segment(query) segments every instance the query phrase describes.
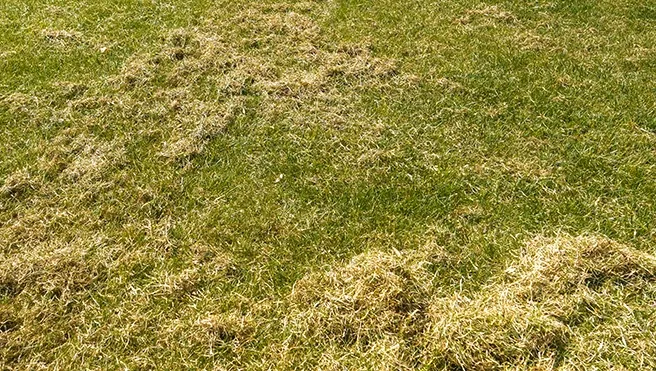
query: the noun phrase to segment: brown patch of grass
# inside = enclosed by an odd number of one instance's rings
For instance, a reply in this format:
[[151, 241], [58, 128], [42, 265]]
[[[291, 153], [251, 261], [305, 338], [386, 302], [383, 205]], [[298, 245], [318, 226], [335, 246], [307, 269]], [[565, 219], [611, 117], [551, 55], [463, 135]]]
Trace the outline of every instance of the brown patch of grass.
[[63, 155], [72, 157], [70, 162], [62, 174], [72, 182], [77, 182], [78, 185], [89, 184], [94, 181], [98, 180], [111, 168], [121, 163], [124, 156], [124, 152], [119, 145], [113, 143], [99, 142], [91, 137], [83, 136], [79, 136], [74, 138], [70, 144], [64, 150]]
[[3, 303], [0, 307], [0, 316], [10, 313], [7, 318], [0, 318], [0, 322], [5, 322], [8, 331], [0, 332], [0, 364], [8, 368], [13, 362], [20, 361], [20, 366], [28, 368], [40, 367], [53, 360], [42, 350], [46, 348], [63, 346], [70, 338], [80, 323], [81, 300], [87, 291], [107, 278], [109, 262], [103, 251], [106, 242], [97, 236], [79, 234], [74, 240], [60, 240], [50, 239], [32, 246], [23, 245], [23, 251], [0, 253], [0, 299]]
[[[102, 268], [94, 260], [87, 257], [88, 250], [94, 248], [94, 241], [80, 240], [57, 245], [45, 244], [7, 259], [0, 260], [1, 273], [0, 274], [0, 282], [11, 284], [12, 292], [16, 295], [27, 289], [31, 292], [41, 295], [52, 295], [61, 296], [73, 291], [82, 289], [90, 284], [101, 275]], [[90, 246], [85, 246], [88, 242]]]
[[8, 108], [9, 113], [14, 114], [22, 113], [23, 114], [28, 114], [37, 109], [39, 101], [38, 97], [18, 92], [15, 92], [2, 97], [1, 96], [0, 103], [4, 106]]
[[313, 273], [297, 282], [290, 297], [292, 307], [287, 320], [297, 342], [301, 342], [306, 346], [319, 346], [328, 348], [324, 361], [329, 364], [350, 353], [375, 357], [381, 364], [408, 365], [414, 361], [411, 351], [413, 340], [419, 338], [427, 323], [426, 311], [433, 293], [432, 276], [428, 268], [433, 264], [438, 264], [446, 258], [445, 252], [430, 243], [425, 249], [387, 252], [369, 252], [356, 256], [348, 265], [331, 270], [325, 273]]
[[[150, 55], [136, 56], [125, 64], [120, 74], [111, 80], [117, 94], [138, 97], [157, 88], [156, 100], [160, 109], [156, 112], [145, 112], [138, 101], [123, 100], [127, 108], [138, 112], [139, 117], [156, 117], [164, 138], [159, 156], [167, 161], [188, 163], [191, 158], [202, 153], [208, 141], [220, 134], [230, 122], [245, 113], [244, 102], [251, 98], [258, 98], [257, 115], [264, 120], [282, 116], [295, 125], [314, 125], [339, 126], [349, 121], [355, 96], [359, 89], [383, 86], [385, 84], [407, 84], [417, 80], [403, 77], [394, 61], [375, 57], [368, 45], [346, 44], [334, 44], [324, 39], [317, 24], [307, 12], [319, 8], [315, 2], [281, 7], [264, 5], [250, 7], [234, 17], [234, 23], [227, 27], [209, 20], [198, 27], [174, 30], [164, 37], [160, 50]], [[203, 99], [192, 93], [201, 80], [216, 86], [219, 96], [209, 100]]]
[[573, 238], [562, 236], [553, 239], [537, 238], [526, 244], [526, 248], [517, 262], [510, 265], [501, 279], [484, 288], [474, 297], [459, 296], [435, 301], [430, 308], [431, 329], [428, 340], [439, 362], [467, 369], [489, 369], [493, 368], [538, 366], [544, 369], [553, 369], [561, 363], [571, 339], [580, 333], [575, 319], [588, 316], [585, 308], [616, 300], [608, 294], [597, 294], [608, 284], [631, 285], [639, 289], [646, 284], [653, 284], [656, 261], [653, 256], [641, 253], [606, 239], [587, 236]]
[[191, 157], [202, 152], [206, 143], [224, 131], [228, 125], [232, 122], [243, 109], [240, 100], [236, 99], [230, 102], [220, 112], [216, 107], [200, 102], [193, 102], [183, 105], [176, 99], [171, 104], [171, 108], [179, 112], [181, 116], [181, 121], [179, 126], [177, 135], [168, 142], [163, 143], [163, 147], [159, 154], [167, 159], [176, 161], [187, 160]]
[[139, 57], [133, 57], [124, 64], [121, 72], [118, 76], [109, 79], [110, 82], [116, 84], [118, 88], [127, 89], [131, 89], [137, 86], [142, 86], [148, 83], [154, 77], [153, 66], [150, 62]]
[[[347, 265], [322, 273], [312, 273], [296, 284], [290, 298], [292, 305], [285, 323], [292, 335], [288, 349], [298, 346], [319, 347], [324, 350], [323, 364], [330, 368], [345, 367], [356, 359], [393, 368], [411, 368], [421, 364], [450, 369], [482, 370], [515, 368], [554, 369], [564, 364], [577, 367], [591, 362], [590, 356], [577, 353], [587, 349], [584, 343], [589, 340], [595, 346], [603, 345], [604, 332], [596, 329], [591, 332], [584, 324], [594, 315], [590, 308], [610, 307], [610, 315], [622, 318], [616, 329], [635, 329], [638, 324], [629, 314], [633, 311], [617, 292], [637, 294], [653, 288], [656, 269], [656, 258], [607, 239], [589, 236], [576, 237], [561, 236], [554, 238], [539, 237], [528, 242], [519, 259], [508, 267], [505, 272], [472, 296], [463, 293], [445, 295], [436, 287], [429, 266], [446, 263], [449, 257], [433, 244], [424, 249], [390, 253], [368, 252], [356, 257]], [[633, 331], [633, 339], [642, 350], [646, 348], [645, 337]], [[620, 359], [625, 354], [620, 351], [613, 354], [609, 349], [608, 359]], [[605, 341], [619, 341], [606, 335]], [[603, 362], [603, 357], [593, 361]]]
[[28, 169], [21, 169], [11, 174], [4, 180], [4, 184], [0, 188], [0, 195], [16, 198], [20, 198], [27, 193], [37, 188], [38, 184], [33, 178]]
[[255, 333], [257, 325], [256, 319], [252, 317], [246, 316], [236, 311], [211, 315], [199, 320], [196, 324], [203, 331], [208, 335], [208, 342], [216, 344], [225, 343], [229, 343], [232, 347], [237, 348], [241, 347], [247, 343], [255, 340], [253, 337]]
[[607, 239], [588, 236], [573, 238], [559, 237], [551, 239], [538, 238], [529, 242], [526, 247], [526, 251], [520, 259], [518, 263], [508, 268], [507, 272], [512, 276], [516, 276], [516, 285], [527, 295], [533, 298], [547, 295], [572, 293], [578, 289], [595, 289], [608, 282], [617, 283], [624, 285], [640, 285], [652, 282], [656, 276], [656, 259], [652, 256], [635, 250]]
[[511, 24], [516, 22], [519, 20], [509, 11], [505, 10], [501, 7], [497, 5], [489, 5], [485, 6], [481, 6], [477, 8], [466, 11], [464, 15], [456, 20], [457, 24], [467, 25], [475, 23], [482, 26], [493, 26], [498, 23], [504, 23]]
[[527, 179], [533, 181], [538, 181], [551, 178], [557, 175], [551, 167], [545, 164], [540, 163], [540, 161], [531, 159], [507, 158], [490, 158], [485, 160], [485, 162], [475, 167], [475, 171], [482, 174], [490, 173], [505, 174], [522, 179]]
[[537, 308], [504, 301], [503, 297], [485, 297], [470, 299], [463, 296], [442, 298], [434, 301], [431, 306], [431, 328], [425, 340], [428, 351], [434, 357], [428, 361], [444, 368], [460, 368], [470, 370], [481, 370], [511, 368], [525, 369], [531, 366], [541, 366], [546, 369], [552, 369], [559, 354], [559, 349], [565, 344], [567, 337], [567, 327], [557, 320], [546, 315]]

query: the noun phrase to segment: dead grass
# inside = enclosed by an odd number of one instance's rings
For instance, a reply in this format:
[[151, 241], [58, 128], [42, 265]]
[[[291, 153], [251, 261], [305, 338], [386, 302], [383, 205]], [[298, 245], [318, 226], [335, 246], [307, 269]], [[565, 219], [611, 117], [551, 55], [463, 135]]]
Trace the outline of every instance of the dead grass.
[[15, 172], [6, 178], [3, 185], [0, 188], [0, 195], [14, 197], [21, 197], [26, 193], [30, 191], [35, 189], [37, 185], [35, 183], [30, 173], [27, 169], [22, 169], [16, 172]]
[[76, 182], [78, 186], [84, 184], [88, 185], [92, 182], [99, 179], [111, 167], [120, 165], [121, 158], [123, 158], [124, 154], [118, 145], [110, 143], [98, 143], [94, 139], [84, 136], [78, 136], [73, 139], [71, 143], [66, 146], [64, 151], [56, 154], [60, 156], [69, 156], [74, 153], [72, 160], [63, 171], [62, 175], [68, 178], [69, 182]]
[[20, 254], [10, 255], [10, 260], [5, 255], [0, 262], [2, 270], [0, 277], [0, 284], [5, 292], [15, 296], [25, 292], [37, 295], [71, 295], [75, 292], [86, 287], [95, 279], [102, 274], [101, 262], [89, 256], [89, 252], [103, 245], [103, 241], [98, 237], [94, 240], [80, 237], [76, 240], [67, 242], [50, 241]]
[[[157, 100], [166, 111], [157, 115], [170, 117], [168, 133], [174, 134], [162, 143], [161, 157], [172, 160], [188, 159], [203, 152], [204, 144], [224, 130], [230, 123], [244, 113], [244, 101], [249, 97], [257, 97], [260, 101], [258, 109], [264, 120], [284, 115], [295, 125], [319, 125], [338, 126], [346, 123], [358, 89], [377, 86], [384, 83], [408, 83], [403, 79], [391, 80], [399, 74], [394, 61], [374, 57], [370, 49], [361, 45], [335, 45], [324, 40], [317, 25], [308, 15], [298, 13], [293, 9], [300, 9], [306, 12], [315, 8], [316, 4], [306, 3], [282, 11], [265, 5], [249, 8], [236, 16], [234, 28], [226, 28], [209, 21], [197, 28], [173, 30], [166, 38], [162, 50], [153, 55], [137, 56], [126, 63], [120, 75], [110, 80], [120, 92], [132, 91], [138, 95], [151, 89], [156, 80], [165, 79], [167, 87], [158, 91]], [[199, 81], [209, 81], [220, 90], [218, 100], [210, 102], [196, 99], [191, 92]]]
[[[171, 102], [171, 108], [180, 114], [181, 118], [177, 132], [170, 142], [164, 142], [161, 150], [160, 155], [170, 160], [182, 161], [202, 152], [206, 143], [222, 133], [226, 128], [239, 114], [243, 113], [243, 105], [238, 98], [229, 102], [226, 107], [218, 108], [209, 105], [202, 102], [192, 102], [183, 106], [178, 99]], [[217, 112], [219, 108], [223, 111]]]
[[[367, 359], [368, 364], [397, 369], [411, 369], [421, 364], [446, 369], [488, 370], [493, 369], [556, 369], [563, 366], [577, 368], [587, 364], [622, 364], [622, 357], [644, 352], [652, 341], [650, 335], [632, 332], [631, 345], [625, 344], [626, 349], [591, 355], [589, 349], [618, 341], [596, 327], [591, 334], [585, 323], [594, 317], [623, 322], [616, 328], [631, 329], [646, 325], [630, 316], [637, 308], [624, 301], [627, 295], [642, 295], [653, 290], [656, 258], [603, 238], [559, 236], [555, 238], [538, 237], [528, 242], [518, 260], [510, 264], [503, 274], [476, 293], [462, 292], [447, 296], [435, 283], [430, 267], [450, 261], [448, 255], [434, 245], [424, 249], [399, 252], [368, 252], [356, 257], [347, 265], [322, 273], [314, 273], [297, 282], [290, 297], [292, 305], [286, 324], [292, 334], [290, 347], [318, 347], [324, 351], [324, 360], [336, 368], [349, 366], [349, 358]], [[593, 308], [612, 308], [610, 313], [601, 314]]]
[[10, 113], [15, 114], [21, 113], [26, 114], [36, 109], [39, 102], [39, 100], [37, 97], [22, 93], [15, 92], [0, 98], [0, 103], [7, 108]]
[[357, 256], [346, 266], [336, 268], [324, 273], [311, 274], [296, 283], [289, 299], [292, 304], [285, 321], [292, 334], [290, 348], [303, 347], [323, 349], [322, 367], [337, 369], [348, 366], [349, 359], [368, 359], [369, 364], [389, 369], [408, 368], [415, 360], [412, 351], [427, 324], [426, 309], [434, 289], [429, 269], [432, 264], [440, 264], [446, 257], [443, 251], [428, 244], [425, 249], [414, 251], [368, 252]]
[[467, 10], [464, 15], [457, 19], [455, 23], [469, 27], [487, 27], [491, 26], [494, 27], [498, 24], [511, 24], [519, 21], [511, 12], [510, 12], [497, 5], [486, 5], [484, 4], [474, 9]]
[[421, 319], [413, 317], [420, 313], [431, 290], [431, 277], [425, 266], [438, 263], [443, 254], [439, 251], [413, 251], [385, 253], [381, 252], [365, 253], [356, 257], [345, 267], [323, 274], [311, 275], [296, 283], [290, 300], [302, 306], [309, 306], [312, 310], [298, 315], [307, 321], [307, 327], [303, 328], [301, 337], [307, 339], [316, 338], [320, 339], [331, 338], [347, 344], [373, 341], [377, 335], [415, 332], [410, 326], [418, 325]]

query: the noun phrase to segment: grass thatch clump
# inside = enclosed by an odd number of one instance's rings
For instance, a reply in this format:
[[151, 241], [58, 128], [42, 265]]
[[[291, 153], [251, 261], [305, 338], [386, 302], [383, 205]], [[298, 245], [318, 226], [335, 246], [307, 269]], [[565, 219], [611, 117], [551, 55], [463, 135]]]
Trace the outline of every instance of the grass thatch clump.
[[526, 244], [526, 250], [517, 263], [510, 266], [505, 272], [511, 277], [517, 292], [531, 300], [543, 300], [555, 295], [565, 295], [574, 293], [578, 290], [598, 290], [607, 283], [620, 284], [629, 288], [651, 282], [656, 278], [656, 260], [653, 256], [640, 252], [607, 239], [585, 236], [575, 238], [559, 237], [552, 239], [537, 238]]
[[442, 298], [434, 302], [431, 308], [431, 331], [428, 337], [432, 352], [441, 363], [469, 369], [485, 369], [518, 366], [526, 367], [536, 365], [552, 369], [563, 361], [571, 337], [579, 332], [578, 322], [587, 316], [586, 307], [601, 302], [611, 302], [619, 299], [607, 294], [603, 295], [598, 292], [606, 284], [626, 284], [638, 286], [652, 283], [656, 265], [654, 258], [608, 240], [591, 237], [559, 237], [554, 239], [538, 238], [529, 242], [518, 262], [510, 265], [502, 277], [471, 298], [464, 297]]
[[24, 194], [32, 190], [37, 186], [32, 178], [32, 176], [27, 169], [21, 169], [11, 174], [5, 179], [4, 184], [0, 188], [0, 195], [2, 196], [19, 197]]
[[427, 324], [427, 309], [434, 290], [430, 269], [432, 265], [441, 263], [446, 257], [445, 251], [433, 245], [427, 245], [426, 249], [384, 252], [380, 251], [366, 252], [355, 257], [345, 266], [336, 268], [324, 273], [310, 274], [296, 283], [290, 297], [292, 305], [286, 321], [293, 334], [293, 339], [307, 347], [318, 347], [328, 352], [326, 361], [335, 357], [366, 357], [381, 367], [406, 366], [413, 362], [412, 349]]
[[[474, 294], [458, 293], [446, 295], [438, 287], [430, 266], [448, 263], [448, 257], [441, 249], [398, 252], [394, 253], [368, 252], [357, 256], [347, 265], [322, 274], [311, 274], [297, 283], [290, 299], [293, 303], [287, 324], [296, 340], [305, 346], [322, 348], [336, 364], [348, 365], [354, 358], [381, 365], [410, 368], [423, 364], [442, 369], [483, 370], [517, 368], [555, 369], [564, 366], [579, 367], [592, 361], [580, 351], [618, 341], [590, 324], [596, 320], [606, 321], [627, 321], [615, 326], [626, 329], [638, 328], [654, 321], [631, 319], [627, 312], [641, 310], [640, 301], [632, 308], [626, 298], [631, 295], [653, 295], [654, 276], [656, 265], [654, 257], [603, 238], [562, 236], [553, 239], [537, 238], [527, 243], [525, 251], [500, 277]], [[619, 351], [596, 355], [595, 363], [627, 361], [627, 352]], [[650, 335], [633, 332], [635, 346], [644, 349], [651, 340]]]
[[391, 253], [377, 252], [368, 252], [354, 257], [348, 265], [324, 274], [312, 274], [297, 282], [292, 293], [292, 301], [300, 305], [311, 305], [316, 312], [307, 312], [302, 316], [316, 319], [324, 324], [320, 326], [310, 326], [305, 330], [311, 333], [316, 331], [325, 336], [324, 330], [347, 343], [369, 338], [373, 335], [397, 330], [407, 320], [406, 316], [412, 316], [424, 307], [426, 298], [431, 292], [431, 277], [425, 266], [436, 263], [430, 260], [425, 252], [409, 251], [400, 252], [396, 251]]

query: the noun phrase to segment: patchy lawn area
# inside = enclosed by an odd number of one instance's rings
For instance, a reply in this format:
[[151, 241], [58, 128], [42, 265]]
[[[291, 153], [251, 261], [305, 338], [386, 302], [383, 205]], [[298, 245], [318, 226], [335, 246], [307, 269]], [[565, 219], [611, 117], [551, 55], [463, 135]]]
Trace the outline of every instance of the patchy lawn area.
[[656, 2], [651, 0], [502, 1], [244, 0], [4, 0], [0, 5], [0, 369], [49, 369], [386, 370], [525, 370], [656, 369]]

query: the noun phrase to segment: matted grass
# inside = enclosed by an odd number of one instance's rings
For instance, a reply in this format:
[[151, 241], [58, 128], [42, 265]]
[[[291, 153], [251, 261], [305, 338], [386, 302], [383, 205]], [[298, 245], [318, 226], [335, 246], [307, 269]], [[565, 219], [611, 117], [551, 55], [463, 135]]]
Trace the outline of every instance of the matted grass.
[[0, 369], [467, 369], [656, 369], [655, 319], [656, 153], [656, 4], [628, 0], [531, 3], [510, 2], [276, 1], [43, 1], [7, 0], [0, 8]]

